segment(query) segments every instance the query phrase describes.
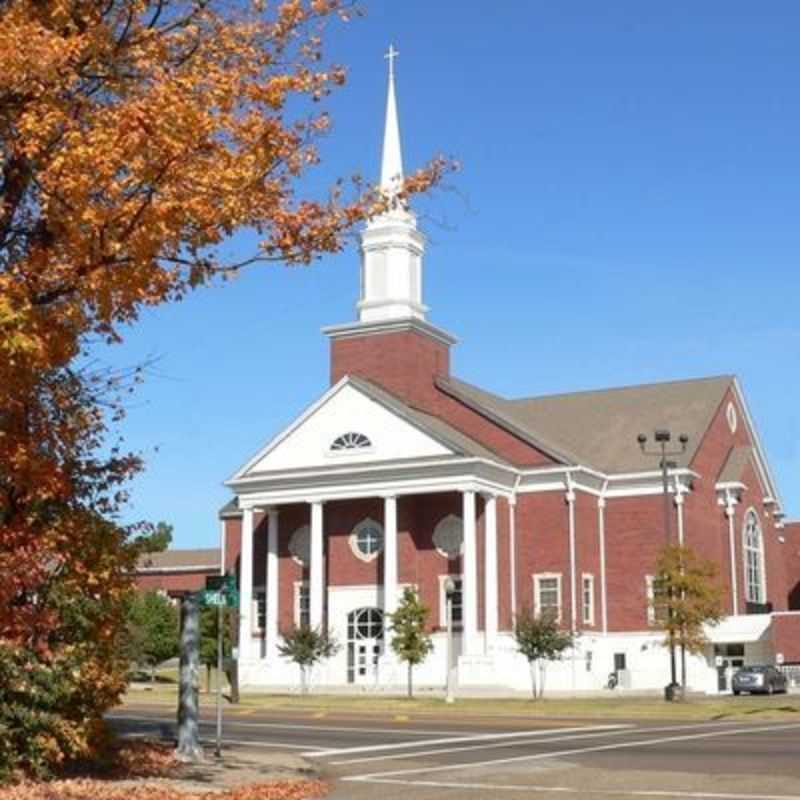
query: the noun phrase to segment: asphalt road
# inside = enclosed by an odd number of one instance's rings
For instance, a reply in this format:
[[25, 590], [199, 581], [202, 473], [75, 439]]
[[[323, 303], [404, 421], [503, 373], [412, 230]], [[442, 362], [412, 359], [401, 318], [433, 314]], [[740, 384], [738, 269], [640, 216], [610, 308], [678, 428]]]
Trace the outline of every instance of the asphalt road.
[[[399, 717], [390, 714], [361, 716], [333, 713], [325, 715], [247, 711], [226, 715], [224, 745], [254, 752], [285, 751], [306, 756], [334, 785], [331, 800], [408, 800], [501, 799], [503, 795], [541, 799], [578, 797], [621, 798], [673, 798], [680, 800], [800, 800], [800, 721], [707, 722], [575, 721], [460, 717], [455, 715]], [[135, 706], [110, 714], [113, 725], [126, 734], [175, 736], [174, 714], [164, 709]], [[214, 736], [213, 713], [204, 712], [200, 734], [209, 744]]]

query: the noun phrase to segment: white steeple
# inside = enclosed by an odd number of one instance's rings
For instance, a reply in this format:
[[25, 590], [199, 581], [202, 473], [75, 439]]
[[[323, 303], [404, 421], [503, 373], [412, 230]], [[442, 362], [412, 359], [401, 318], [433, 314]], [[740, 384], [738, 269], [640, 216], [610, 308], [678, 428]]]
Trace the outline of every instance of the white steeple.
[[402, 181], [403, 171], [399, 127], [395, 93], [394, 74], [394, 60], [399, 54], [391, 44], [389, 50], [384, 57], [388, 59], [389, 65], [389, 79], [382, 158], [381, 181], [381, 188], [388, 193], [392, 193], [397, 190]]
[[[360, 322], [376, 322], [414, 318], [424, 320], [426, 308], [422, 303], [422, 259], [424, 252], [424, 238], [416, 226], [416, 217], [404, 204], [398, 203], [388, 211], [370, 222], [361, 235], [361, 295], [357, 307]], [[389, 60], [388, 91], [382, 157], [380, 188], [389, 196], [396, 194], [402, 184], [403, 170], [395, 87], [394, 60], [399, 54], [391, 45], [385, 57]]]

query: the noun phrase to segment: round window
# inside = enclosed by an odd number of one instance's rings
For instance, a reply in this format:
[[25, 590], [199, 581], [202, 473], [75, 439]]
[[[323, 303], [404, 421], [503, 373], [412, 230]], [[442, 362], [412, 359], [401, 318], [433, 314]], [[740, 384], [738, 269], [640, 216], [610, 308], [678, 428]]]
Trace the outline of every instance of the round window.
[[367, 519], [358, 524], [351, 534], [350, 541], [351, 547], [357, 557], [367, 561], [373, 560], [383, 550], [384, 536], [382, 526], [378, 523], [371, 519]]
[[444, 556], [450, 559], [455, 559], [461, 554], [463, 547], [463, 527], [461, 519], [454, 515], [449, 515], [440, 521], [435, 528], [433, 535], [433, 543], [439, 553]]

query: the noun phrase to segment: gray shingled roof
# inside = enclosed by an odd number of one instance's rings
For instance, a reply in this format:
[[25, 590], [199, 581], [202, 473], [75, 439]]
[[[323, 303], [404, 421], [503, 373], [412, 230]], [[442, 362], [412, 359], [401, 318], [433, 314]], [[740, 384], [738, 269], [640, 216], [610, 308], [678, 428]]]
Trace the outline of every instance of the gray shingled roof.
[[739, 482], [743, 471], [753, 453], [753, 448], [749, 446], [739, 446], [731, 448], [725, 463], [717, 479], [718, 483], [728, 483]]
[[580, 463], [610, 474], [657, 469], [657, 459], [642, 453], [635, 439], [641, 431], [651, 437], [656, 428], [669, 428], [675, 436], [684, 432], [690, 437], [686, 454], [675, 458], [679, 466], [689, 466], [700, 443], [733, 380], [731, 376], [714, 377], [510, 400], [493, 395], [456, 379], [440, 380], [437, 385], [477, 407], [483, 408], [498, 421], [506, 421], [528, 435], [532, 443], [538, 441], [544, 450], [561, 451], [564, 463]]
[[142, 572], [150, 570], [161, 570], [198, 569], [206, 567], [218, 569], [221, 563], [221, 552], [219, 548], [210, 548], [206, 549], [171, 549], [161, 552], [146, 554], [141, 557], [137, 565], [137, 571]]

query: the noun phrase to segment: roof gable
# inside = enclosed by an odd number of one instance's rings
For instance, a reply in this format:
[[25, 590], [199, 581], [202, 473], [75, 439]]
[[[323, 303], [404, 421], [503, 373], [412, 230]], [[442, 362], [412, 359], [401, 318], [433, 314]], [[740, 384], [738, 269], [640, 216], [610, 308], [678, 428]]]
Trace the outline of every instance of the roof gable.
[[[493, 455], [440, 420], [412, 409], [393, 396], [363, 379], [345, 377], [300, 416], [285, 430], [273, 439], [236, 473], [233, 480], [258, 473], [328, 466], [358, 465], [368, 462], [459, 455]], [[331, 448], [342, 437], [362, 446]]]

